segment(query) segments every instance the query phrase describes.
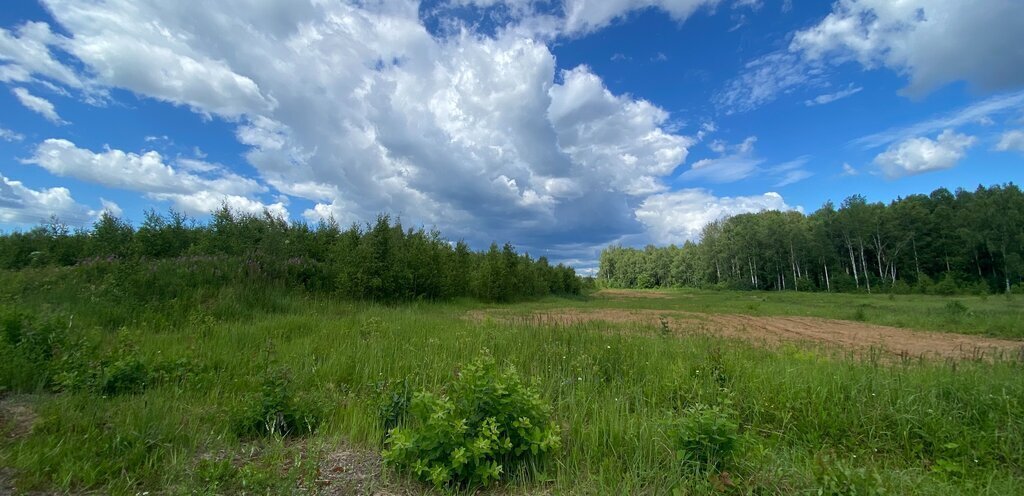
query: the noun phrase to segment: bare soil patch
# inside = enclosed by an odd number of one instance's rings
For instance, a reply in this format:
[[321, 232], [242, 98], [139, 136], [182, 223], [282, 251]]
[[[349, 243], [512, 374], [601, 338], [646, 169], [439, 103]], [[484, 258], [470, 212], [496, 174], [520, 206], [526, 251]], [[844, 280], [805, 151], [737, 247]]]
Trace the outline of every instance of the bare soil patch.
[[[323, 456], [318, 470], [316, 494], [346, 496], [405, 496], [435, 494], [431, 486], [400, 478], [386, 476], [382, 470], [382, 459], [379, 453], [371, 450], [355, 448], [344, 444]], [[501, 486], [477, 490], [475, 493], [499, 496], [546, 496], [550, 494], [545, 488], [516, 489]]]
[[375, 494], [372, 489], [380, 475], [381, 463], [380, 457], [371, 452], [363, 452], [351, 449], [343, 448], [337, 451], [326, 454], [321, 462], [316, 482], [323, 494], [334, 495], [348, 494], [355, 495], [362, 495]]
[[756, 316], [733, 314], [707, 314], [690, 312], [637, 309], [604, 309], [587, 311], [571, 308], [539, 311], [525, 315], [493, 310], [471, 312], [470, 318], [478, 320], [488, 317], [510, 322], [541, 326], [563, 326], [591, 322], [605, 322], [619, 324], [638, 324], [656, 329], [663, 328], [675, 334], [707, 334], [742, 339], [761, 345], [776, 346], [785, 343], [806, 343], [865, 353], [875, 350], [894, 357], [922, 357], [946, 359], [988, 359], [1011, 358], [1024, 359], [1024, 342], [950, 333], [920, 331], [848, 321], [810, 317]]
[[4, 432], [8, 438], [15, 439], [23, 437], [29, 434], [37, 420], [38, 416], [30, 405], [26, 400], [13, 397], [0, 400], [0, 432]]

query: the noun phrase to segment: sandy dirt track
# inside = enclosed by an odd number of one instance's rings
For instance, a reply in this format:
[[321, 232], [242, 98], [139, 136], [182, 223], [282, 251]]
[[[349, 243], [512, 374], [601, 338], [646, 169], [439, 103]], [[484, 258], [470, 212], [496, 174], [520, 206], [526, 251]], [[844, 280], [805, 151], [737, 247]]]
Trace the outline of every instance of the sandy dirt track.
[[538, 311], [531, 314], [514, 314], [498, 310], [471, 311], [470, 318], [477, 320], [486, 318], [542, 326], [562, 326], [590, 322], [605, 322], [617, 324], [637, 323], [659, 329], [664, 325], [667, 330], [678, 334], [702, 333], [742, 339], [761, 345], [773, 346], [785, 343], [809, 343], [866, 353], [874, 349], [892, 357], [922, 357], [956, 359], [982, 359], [1009, 358], [1024, 359], [1024, 342], [949, 333], [920, 331], [848, 321], [808, 317], [756, 316], [733, 314], [710, 314], [676, 311], [636, 309], [603, 309], [590, 311], [571, 308]]

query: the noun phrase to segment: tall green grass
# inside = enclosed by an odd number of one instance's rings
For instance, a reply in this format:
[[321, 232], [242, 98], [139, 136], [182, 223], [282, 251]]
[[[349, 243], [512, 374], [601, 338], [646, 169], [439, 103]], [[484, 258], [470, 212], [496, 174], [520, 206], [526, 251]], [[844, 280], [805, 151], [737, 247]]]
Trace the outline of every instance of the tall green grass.
[[[542, 327], [464, 318], [477, 303], [411, 304], [395, 307], [340, 302], [267, 288], [227, 287], [182, 298], [189, 303], [158, 302], [140, 311], [132, 303], [92, 305], [90, 291], [35, 279], [8, 286], [2, 304], [69, 323], [68, 333], [82, 332], [94, 345], [84, 363], [96, 367], [114, 353], [131, 353], [151, 377], [139, 391], [110, 395], [96, 389], [55, 390], [4, 375], [5, 403], [28, 404], [38, 416], [29, 433], [0, 440], [0, 466], [8, 467], [19, 490], [95, 490], [116, 495], [161, 490], [171, 494], [216, 493], [287, 493], [314, 488], [318, 459], [343, 445], [379, 451], [385, 435], [385, 406], [397, 389], [437, 391], [486, 348], [501, 362], [514, 365], [524, 377], [534, 377], [562, 432], [563, 449], [540, 479], [512, 478], [508, 492], [548, 491], [553, 494], [777, 493], [1016, 494], [1024, 493], [1024, 371], [1020, 362], [976, 363], [915, 362], [887, 365], [821, 354], [807, 348], [760, 349], [741, 342], [703, 336], [673, 337], [633, 323], [631, 333], [608, 333], [608, 323]], [[286, 370], [290, 392], [324, 406], [318, 430], [306, 437], [243, 437], [234, 426], [273, 375]], [[712, 472], [679, 459], [672, 435], [675, 424], [695, 404], [727, 407], [740, 429], [732, 464]], [[580, 305], [659, 305], [659, 300], [551, 301], [508, 308]], [[424, 493], [431, 490], [394, 474], [385, 476]]]

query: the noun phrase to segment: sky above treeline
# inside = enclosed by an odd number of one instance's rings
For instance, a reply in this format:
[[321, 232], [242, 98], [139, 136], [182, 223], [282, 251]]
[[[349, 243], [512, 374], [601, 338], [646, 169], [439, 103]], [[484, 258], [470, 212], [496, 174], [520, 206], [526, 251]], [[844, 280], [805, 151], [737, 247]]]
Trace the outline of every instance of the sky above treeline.
[[436, 227], [450, 239], [464, 239], [476, 248], [511, 240], [523, 251], [591, 270], [602, 246], [680, 243], [695, 238], [705, 223], [727, 215], [766, 209], [813, 209], [856, 193], [878, 202], [942, 187], [967, 189], [1024, 178], [1024, 17], [1020, 0], [779, 0], [360, 0], [224, 0], [215, 2], [148, 0], [13, 0], [0, 13], [0, 229], [27, 229], [54, 214], [71, 226], [88, 226], [104, 209], [137, 223], [146, 208], [179, 210], [201, 220], [224, 202], [238, 211], [271, 213], [313, 223], [331, 215], [343, 226], [390, 212], [408, 226]]

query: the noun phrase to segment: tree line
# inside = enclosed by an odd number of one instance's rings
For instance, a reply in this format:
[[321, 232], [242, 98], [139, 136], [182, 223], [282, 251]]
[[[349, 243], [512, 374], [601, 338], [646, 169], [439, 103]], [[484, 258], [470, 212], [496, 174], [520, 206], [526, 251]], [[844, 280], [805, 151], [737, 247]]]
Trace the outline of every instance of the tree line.
[[737, 215], [707, 224], [697, 242], [639, 249], [610, 246], [601, 253], [598, 282], [612, 287], [635, 288], [676, 287], [715, 287], [735, 289], [809, 291], [918, 292], [948, 294], [967, 291], [981, 293], [1020, 289], [1024, 270], [1024, 193], [1013, 183], [953, 192], [941, 187], [928, 195], [918, 194], [896, 199], [888, 204], [868, 202], [861, 194], [846, 198], [837, 209], [830, 201], [809, 216], [797, 211], [767, 211]]
[[152, 272], [171, 261], [196, 273], [202, 272], [215, 280], [236, 279], [271, 281], [347, 298], [387, 302], [418, 300], [445, 300], [460, 297], [474, 297], [491, 303], [556, 294], [580, 294], [583, 283], [571, 267], [518, 253], [512, 245], [492, 243], [487, 251], [473, 251], [464, 241], [450, 242], [436, 230], [404, 229], [400, 221], [381, 214], [373, 224], [356, 225], [343, 229], [331, 218], [312, 225], [302, 222], [290, 222], [266, 212], [261, 215], [234, 212], [224, 205], [204, 224], [173, 210], [164, 215], [149, 209], [138, 228], [105, 211], [90, 229], [72, 230], [55, 219], [27, 231], [16, 231], [0, 235], [0, 268], [8, 270], [52, 266], [72, 266], [95, 271], [97, 267], [106, 267], [101, 273]]

